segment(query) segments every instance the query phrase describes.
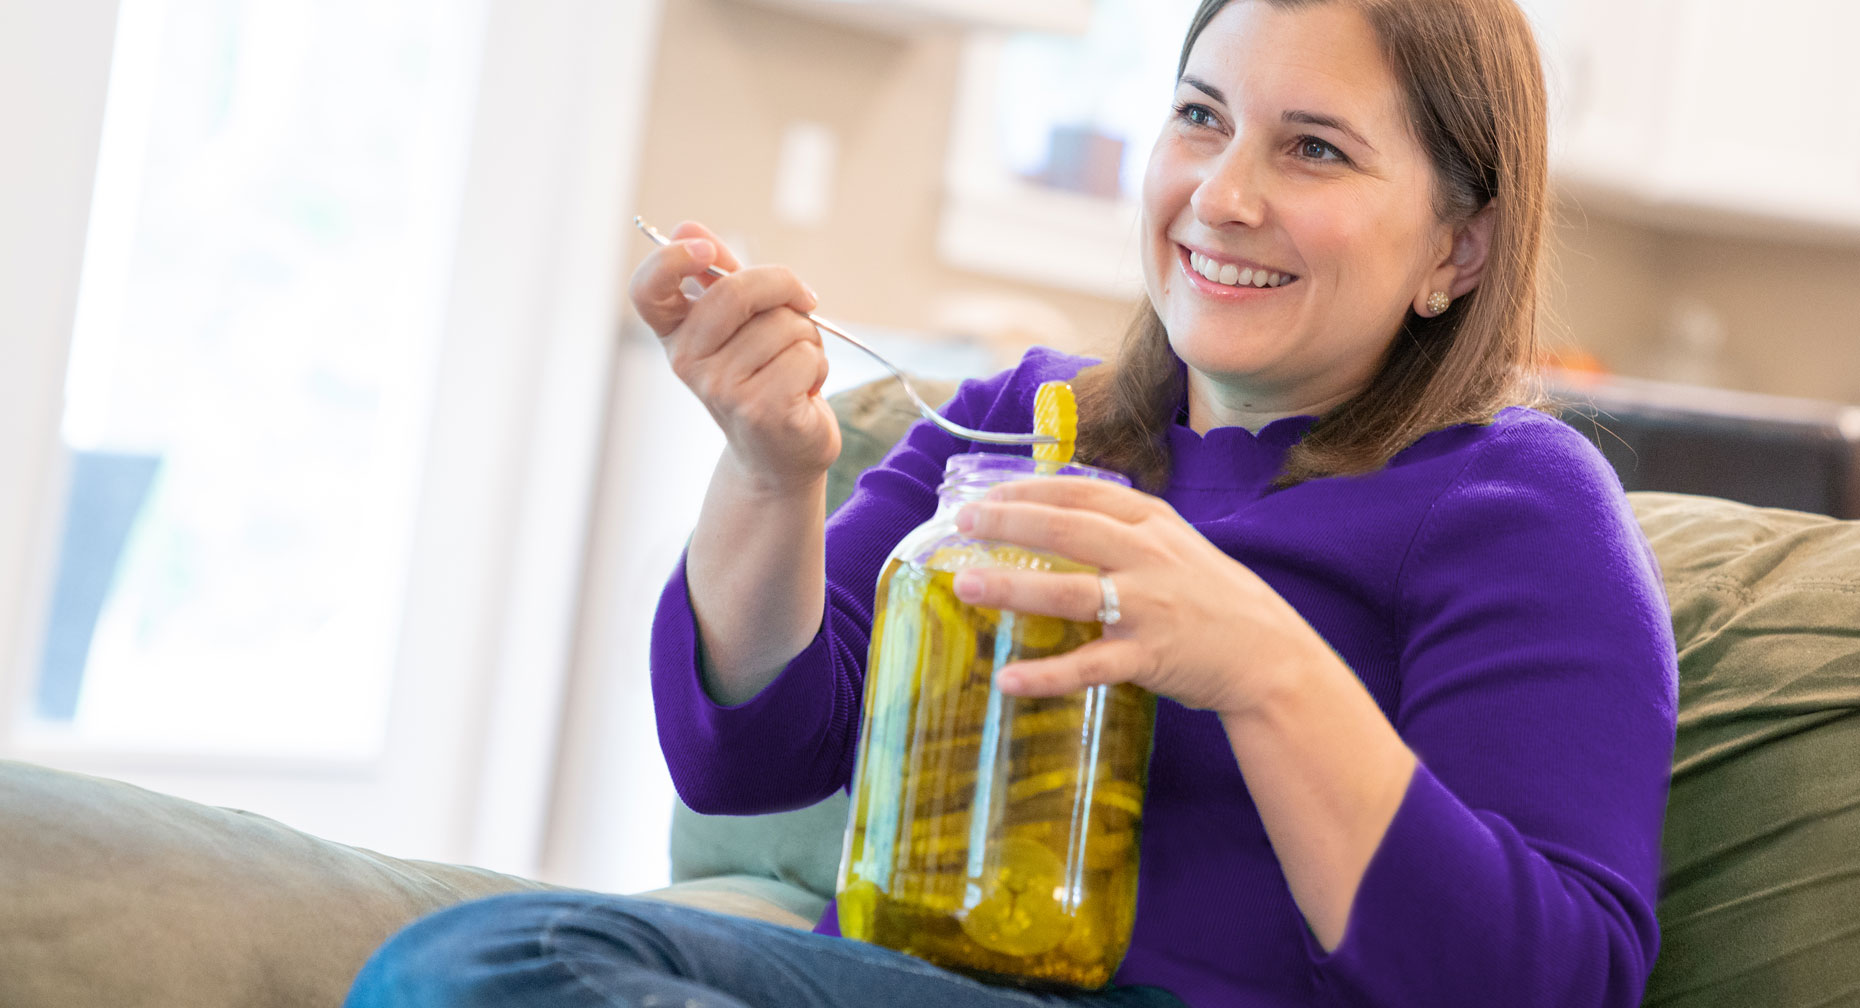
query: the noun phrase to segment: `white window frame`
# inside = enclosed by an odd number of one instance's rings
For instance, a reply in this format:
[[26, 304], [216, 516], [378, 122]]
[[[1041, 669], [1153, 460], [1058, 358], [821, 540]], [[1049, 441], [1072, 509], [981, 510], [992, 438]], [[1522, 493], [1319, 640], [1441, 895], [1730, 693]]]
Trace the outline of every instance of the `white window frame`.
[[8, 366], [0, 369], [0, 473], [13, 490], [0, 499], [0, 755], [99, 774], [277, 816], [298, 827], [407, 856], [468, 861], [507, 871], [533, 873], [542, 859], [578, 620], [584, 548], [622, 307], [622, 244], [633, 193], [662, 0], [490, 0], [431, 423], [387, 749], [368, 765], [25, 747], [11, 737], [34, 669], [60, 507], [58, 444], [63, 389], [117, 13], [117, 0], [0, 4], [0, 128], [16, 156], [0, 177], [0, 308], [7, 312]]
[[944, 203], [938, 230], [938, 253], [953, 266], [1115, 300], [1130, 300], [1142, 291], [1142, 277], [1137, 226], [1138, 206], [1132, 199], [1112, 200], [1055, 190], [1020, 179], [1009, 169], [992, 137], [1003, 37], [993, 33], [976, 33], [965, 43], [946, 162]]

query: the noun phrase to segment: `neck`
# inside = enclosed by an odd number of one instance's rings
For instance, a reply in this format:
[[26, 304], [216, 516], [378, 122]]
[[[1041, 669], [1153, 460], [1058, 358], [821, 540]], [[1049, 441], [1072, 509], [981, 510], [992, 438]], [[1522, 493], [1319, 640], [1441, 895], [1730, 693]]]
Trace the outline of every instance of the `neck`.
[[1255, 388], [1241, 388], [1221, 383], [1190, 368], [1187, 375], [1188, 411], [1189, 428], [1202, 436], [1212, 429], [1224, 427], [1242, 427], [1255, 434], [1273, 421], [1294, 416], [1319, 416], [1348, 399], [1347, 395], [1307, 401]]

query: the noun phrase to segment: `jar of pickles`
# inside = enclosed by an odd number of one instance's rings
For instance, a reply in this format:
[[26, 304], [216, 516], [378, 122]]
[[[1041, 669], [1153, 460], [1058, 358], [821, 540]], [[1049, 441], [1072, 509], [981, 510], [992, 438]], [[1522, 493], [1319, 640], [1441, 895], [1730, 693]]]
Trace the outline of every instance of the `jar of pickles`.
[[1063, 653], [1099, 637], [1101, 624], [968, 606], [953, 594], [955, 572], [974, 567], [1091, 571], [1066, 559], [962, 536], [954, 527], [956, 510], [1002, 481], [1060, 474], [1128, 482], [1102, 469], [1001, 454], [964, 454], [949, 459], [936, 513], [897, 545], [879, 579], [850, 817], [839, 877], [836, 909], [842, 934], [900, 950], [974, 977], [1032, 987], [1093, 990], [1109, 983], [1128, 946], [1134, 919], [1141, 821], [1155, 709], [1154, 695], [1131, 685], [1097, 686], [1071, 695], [1036, 699], [1005, 696], [993, 687], [994, 672], [1009, 662]]

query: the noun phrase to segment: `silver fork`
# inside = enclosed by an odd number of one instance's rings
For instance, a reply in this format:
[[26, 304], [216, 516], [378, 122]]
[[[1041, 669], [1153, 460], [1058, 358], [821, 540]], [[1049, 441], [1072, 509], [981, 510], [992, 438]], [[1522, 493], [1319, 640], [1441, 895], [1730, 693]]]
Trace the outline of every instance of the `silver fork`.
[[[1054, 436], [1036, 433], [1005, 433], [976, 430], [947, 419], [920, 395], [901, 370], [865, 343], [817, 314], [807, 312], [806, 317], [820, 329], [836, 336], [862, 351], [885, 368], [899, 383], [924, 417], [943, 430], [956, 437], [979, 442], [1007, 445], [1031, 445], [1057, 443]], [[647, 237], [662, 247], [672, 241], [637, 215], [632, 223]], [[706, 270], [711, 276], [726, 277], [730, 273], [713, 264]]]

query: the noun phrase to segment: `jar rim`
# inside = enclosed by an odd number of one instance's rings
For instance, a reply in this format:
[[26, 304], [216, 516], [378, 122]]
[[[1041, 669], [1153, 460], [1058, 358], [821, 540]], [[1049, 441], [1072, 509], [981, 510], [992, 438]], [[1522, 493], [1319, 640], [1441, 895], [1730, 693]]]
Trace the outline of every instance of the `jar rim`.
[[1081, 463], [1071, 462], [1056, 466], [1036, 460], [1029, 456], [990, 452], [955, 454], [945, 462], [945, 484], [968, 482], [973, 479], [998, 479], [1048, 475], [1084, 477], [1103, 480], [1127, 487], [1131, 485], [1130, 479], [1121, 473]]

